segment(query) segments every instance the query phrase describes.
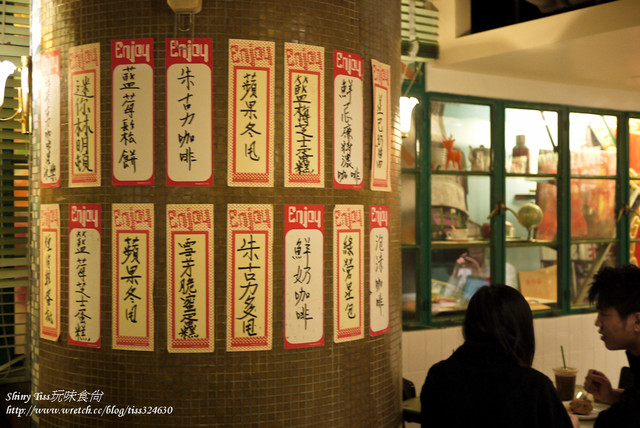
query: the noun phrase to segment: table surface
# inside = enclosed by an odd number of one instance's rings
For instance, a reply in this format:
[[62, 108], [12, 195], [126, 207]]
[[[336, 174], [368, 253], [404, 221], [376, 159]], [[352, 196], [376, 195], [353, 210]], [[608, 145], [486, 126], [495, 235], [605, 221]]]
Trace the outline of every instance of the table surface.
[[407, 422], [420, 422], [421, 404], [419, 397], [414, 397], [403, 401], [402, 405], [403, 411], [403, 420]]

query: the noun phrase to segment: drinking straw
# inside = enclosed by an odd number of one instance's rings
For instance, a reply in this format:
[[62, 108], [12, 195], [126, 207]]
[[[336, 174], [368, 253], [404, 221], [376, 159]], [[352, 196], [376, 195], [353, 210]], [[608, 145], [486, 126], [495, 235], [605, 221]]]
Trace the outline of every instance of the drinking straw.
[[561, 344], [561, 351], [563, 363], [563, 366], [566, 370], [566, 364], [564, 352], [563, 346]]

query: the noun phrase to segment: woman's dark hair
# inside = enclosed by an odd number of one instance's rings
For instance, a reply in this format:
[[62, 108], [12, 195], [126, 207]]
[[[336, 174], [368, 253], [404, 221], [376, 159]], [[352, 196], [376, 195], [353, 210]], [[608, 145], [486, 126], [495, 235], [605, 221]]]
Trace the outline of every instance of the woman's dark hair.
[[493, 344], [501, 349], [519, 365], [525, 367], [531, 367], [535, 351], [535, 341], [532, 312], [529, 305], [520, 292], [513, 288], [502, 284], [494, 284], [480, 288], [472, 297], [468, 306], [463, 328], [463, 335], [466, 341]]

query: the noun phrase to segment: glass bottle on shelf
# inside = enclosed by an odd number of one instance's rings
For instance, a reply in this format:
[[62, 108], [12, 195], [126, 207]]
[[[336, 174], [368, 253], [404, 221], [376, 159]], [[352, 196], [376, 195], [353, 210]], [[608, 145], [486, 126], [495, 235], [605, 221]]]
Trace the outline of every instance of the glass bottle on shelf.
[[525, 135], [516, 135], [516, 144], [512, 152], [512, 172], [517, 173], [524, 173], [528, 174], [530, 171], [530, 163], [529, 148], [526, 146]]

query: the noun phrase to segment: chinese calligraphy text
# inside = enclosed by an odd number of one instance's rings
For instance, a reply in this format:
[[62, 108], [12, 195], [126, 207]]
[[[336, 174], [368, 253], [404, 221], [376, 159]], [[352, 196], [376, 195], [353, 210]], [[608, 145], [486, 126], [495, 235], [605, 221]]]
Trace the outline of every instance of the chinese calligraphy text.
[[285, 205], [285, 349], [294, 348], [320, 346], [324, 344], [324, 329], [323, 320], [324, 280], [323, 276], [324, 256], [324, 205]]
[[374, 113], [373, 122], [372, 145], [372, 167], [371, 190], [391, 191], [390, 176], [390, 146], [391, 138], [390, 83], [390, 67], [372, 59], [373, 95], [373, 107]]
[[69, 327], [68, 341], [71, 345], [99, 348], [101, 343], [100, 334], [100, 291], [101, 275], [100, 264], [101, 222], [101, 206], [94, 204], [70, 204], [69, 209]]
[[50, 340], [57, 341], [60, 333], [60, 247], [59, 243], [60, 229], [60, 219], [59, 206], [55, 204], [41, 204], [40, 209], [41, 228], [40, 237], [40, 258], [41, 262], [40, 269], [41, 280], [40, 297], [40, 337]]
[[53, 50], [42, 55], [41, 59], [42, 77], [43, 83], [41, 87], [41, 113], [40, 118], [41, 136], [40, 163], [41, 185], [43, 188], [60, 186], [60, 68], [60, 50]]
[[229, 82], [228, 161], [228, 186], [273, 186], [274, 139], [273, 135], [274, 103], [275, 44], [271, 42], [230, 39], [229, 44]]
[[[237, 204], [228, 206], [228, 242], [227, 257], [228, 281], [227, 298], [230, 303], [227, 307], [227, 351], [262, 350], [271, 349], [272, 343], [272, 248], [273, 218], [271, 205], [249, 205]], [[259, 220], [255, 222], [238, 221], [246, 218], [253, 218]]]
[[213, 335], [214, 331], [213, 304], [214, 287], [213, 264], [214, 257], [213, 236], [213, 223], [214, 209], [212, 204], [169, 204], [167, 208], [167, 261], [167, 279], [168, 325], [167, 334], [169, 352], [212, 352], [214, 348]]
[[154, 152], [153, 147], [153, 99], [153, 39], [113, 40], [111, 44], [112, 66], [112, 97], [113, 101], [112, 120], [113, 135], [112, 140], [113, 185], [152, 185], [154, 180], [153, 171]]
[[315, 46], [285, 43], [285, 186], [310, 187], [324, 187], [324, 48]]
[[153, 204], [112, 204], [112, 242], [114, 243], [112, 272], [113, 292], [112, 302], [114, 314], [112, 318], [113, 327], [113, 349], [153, 350], [153, 262], [154, 258], [153, 235]]
[[167, 184], [171, 186], [188, 186], [211, 185], [213, 181], [212, 105], [212, 40], [205, 38], [197, 39], [166, 39], [167, 81]]
[[363, 140], [363, 60], [359, 55], [340, 51], [334, 51], [334, 188], [363, 188], [364, 153]]
[[389, 206], [370, 206], [369, 215], [370, 224], [369, 245], [370, 273], [369, 271], [370, 285], [370, 335], [375, 336], [389, 331], [389, 210]]
[[336, 205], [334, 211], [334, 342], [340, 342], [354, 340], [364, 337], [363, 286], [364, 242], [363, 238], [364, 228], [363, 205]]
[[69, 49], [69, 96], [70, 116], [69, 127], [70, 131], [69, 156], [70, 167], [69, 182], [70, 187], [100, 186], [100, 129], [99, 125], [100, 111], [99, 93], [100, 83], [100, 46], [98, 42], [90, 45], [75, 46]]

